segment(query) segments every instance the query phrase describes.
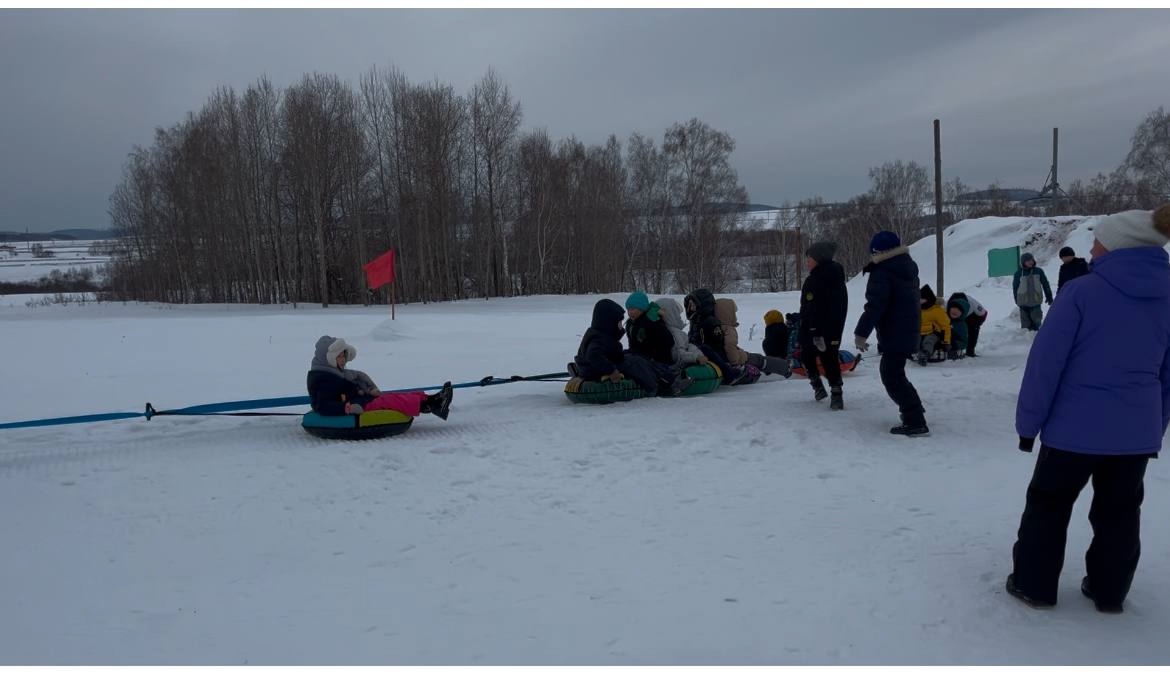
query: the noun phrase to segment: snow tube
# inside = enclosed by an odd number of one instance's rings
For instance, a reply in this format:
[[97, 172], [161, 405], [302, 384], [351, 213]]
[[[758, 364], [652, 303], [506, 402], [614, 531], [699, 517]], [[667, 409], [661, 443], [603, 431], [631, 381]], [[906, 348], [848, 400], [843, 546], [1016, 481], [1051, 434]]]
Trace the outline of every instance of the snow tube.
[[333, 440], [364, 440], [381, 438], [398, 435], [406, 432], [412, 426], [413, 418], [398, 411], [388, 410], [375, 410], [356, 415], [326, 416], [311, 411], [302, 417], [302, 426], [307, 432], [316, 437]]
[[[653, 396], [643, 391], [631, 378], [626, 378], [617, 383], [586, 380], [574, 376], [567, 384], [564, 391], [568, 399], [574, 403], [604, 404], [630, 401]], [[687, 376], [693, 380], [692, 384], [682, 392], [682, 396], [694, 396], [707, 394], [718, 388], [722, 380], [722, 372], [715, 364], [689, 366], [686, 371]]]
[[705, 365], [696, 365], [686, 368], [686, 375], [693, 380], [693, 384], [683, 391], [683, 396], [696, 396], [710, 393], [714, 391], [720, 386], [723, 376], [722, 371], [714, 364], [710, 363]]
[[[861, 358], [846, 350], [840, 350], [838, 353], [842, 375], [848, 373], [854, 370], [861, 361]], [[803, 363], [796, 359], [793, 359], [793, 374], [798, 375], [803, 377], [807, 377], [807, 373]], [[818, 361], [818, 368], [821, 375], [825, 375], [824, 365]]]
[[578, 377], [572, 377], [566, 385], [564, 391], [569, 400], [574, 403], [581, 403], [604, 404], [630, 401], [647, 397], [647, 393], [630, 378], [625, 378], [618, 382], [588, 380]]

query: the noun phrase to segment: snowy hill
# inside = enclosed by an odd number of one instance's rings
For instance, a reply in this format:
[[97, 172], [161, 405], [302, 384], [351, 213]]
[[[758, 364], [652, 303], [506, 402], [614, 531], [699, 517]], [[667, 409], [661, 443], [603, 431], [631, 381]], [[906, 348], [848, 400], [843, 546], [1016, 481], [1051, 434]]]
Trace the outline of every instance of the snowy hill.
[[[986, 249], [1026, 243], [1051, 274], [1061, 243], [1087, 253], [1087, 221], [983, 218], [948, 229], [948, 290], [969, 289], [995, 313], [980, 342], [985, 357], [909, 370], [925, 401], [932, 438], [891, 438], [896, 412], [879, 381], [874, 359], [846, 379], [844, 413], [814, 402], [807, 381], [774, 379], [685, 400], [653, 399], [600, 407], [570, 405], [557, 382], [458, 390], [449, 422], [422, 418], [407, 435], [377, 442], [329, 442], [306, 436], [295, 417], [169, 417], [0, 433], [0, 598], [0, 662], [15, 664], [859, 664], [1146, 664], [1166, 662], [1165, 634], [1170, 627], [1170, 536], [1157, 518], [1170, 508], [1170, 476], [1163, 461], [1149, 464], [1142, 560], [1124, 616], [1102, 616], [1077, 591], [1089, 536], [1084, 497], [1074, 513], [1058, 609], [1028, 610], [1002, 591], [1034, 456], [1015, 450], [1014, 402], [1029, 344], [1010, 317], [1010, 281], [986, 279]], [[27, 307], [21, 298], [0, 301], [0, 321], [10, 350], [0, 421], [141, 408], [148, 399], [161, 408], [244, 398], [301, 394], [316, 337], [343, 335], [359, 349], [355, 366], [388, 388], [561, 370], [574, 353], [597, 297], [574, 296], [410, 305], [391, 323], [385, 308], [113, 305]], [[797, 293], [738, 295], [741, 340], [758, 350], [764, 311], [797, 309]], [[925, 278], [933, 282], [933, 240], [911, 247]], [[863, 279], [851, 281], [852, 321], [863, 303]]]

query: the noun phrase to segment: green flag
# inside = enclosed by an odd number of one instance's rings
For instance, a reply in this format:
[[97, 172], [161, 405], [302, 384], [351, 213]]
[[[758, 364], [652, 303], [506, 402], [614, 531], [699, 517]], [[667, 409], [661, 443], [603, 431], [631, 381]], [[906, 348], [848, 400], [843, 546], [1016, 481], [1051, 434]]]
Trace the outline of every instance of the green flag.
[[992, 249], [988, 251], [988, 276], [993, 278], [998, 277], [1013, 276], [1020, 267], [1020, 251], [1019, 247], [1010, 247], [1012, 248]]

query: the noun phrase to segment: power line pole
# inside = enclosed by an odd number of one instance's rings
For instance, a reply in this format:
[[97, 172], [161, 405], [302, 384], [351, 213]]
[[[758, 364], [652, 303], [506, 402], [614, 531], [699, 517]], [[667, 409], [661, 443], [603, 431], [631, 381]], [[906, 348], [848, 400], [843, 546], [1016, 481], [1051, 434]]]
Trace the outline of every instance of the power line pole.
[[940, 120], [934, 119], [934, 128], [935, 172], [935, 217], [937, 272], [937, 293], [940, 298], [945, 297], [944, 284], [944, 256], [943, 233], [942, 202], [941, 151]]

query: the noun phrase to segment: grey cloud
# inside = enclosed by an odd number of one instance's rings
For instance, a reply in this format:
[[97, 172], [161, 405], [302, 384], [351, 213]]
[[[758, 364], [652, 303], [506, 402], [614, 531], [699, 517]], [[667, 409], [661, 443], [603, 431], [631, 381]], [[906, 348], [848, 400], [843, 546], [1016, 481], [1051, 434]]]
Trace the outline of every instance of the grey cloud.
[[0, 185], [0, 229], [106, 226], [106, 204], [131, 146], [149, 144], [155, 127], [171, 125], [199, 106], [218, 85], [242, 88], [264, 74], [283, 87], [310, 71], [332, 72], [354, 83], [372, 66], [396, 65], [414, 81], [438, 79], [465, 91], [493, 65], [523, 103], [526, 128], [543, 127], [557, 138], [573, 134], [591, 143], [637, 131], [658, 138], [669, 124], [696, 116], [732, 134], [737, 141], [736, 164], [753, 200], [772, 203], [817, 195], [839, 200], [866, 189], [868, 167], [896, 158], [931, 162], [930, 120], [943, 119], [945, 172], [979, 187], [993, 181], [1038, 188], [1046, 171], [1051, 126], [1062, 127], [1062, 171], [1065, 181], [1112, 169], [1124, 157], [1131, 132], [1148, 111], [1166, 103], [1164, 65], [1170, 61], [1170, 13], [1163, 11], [837, 10], [0, 10]]

